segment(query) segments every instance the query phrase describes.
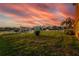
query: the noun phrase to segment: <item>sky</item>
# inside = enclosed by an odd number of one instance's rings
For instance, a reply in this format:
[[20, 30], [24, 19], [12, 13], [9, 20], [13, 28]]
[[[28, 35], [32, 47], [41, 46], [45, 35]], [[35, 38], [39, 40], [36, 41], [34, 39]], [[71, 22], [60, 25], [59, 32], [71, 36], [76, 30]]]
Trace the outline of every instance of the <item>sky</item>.
[[73, 18], [74, 20], [75, 16], [75, 6], [74, 8], [73, 4], [69, 3], [71, 4], [67, 3], [63, 4], [65, 3], [20, 3], [12, 4], [8, 3], [4, 4], [3, 3], [1, 4], [0, 2], [0, 27], [19, 27], [17, 26], [31, 27], [39, 25], [43, 26], [47, 25], [51, 25], [58, 26], [60, 25], [62, 21], [69, 17]]

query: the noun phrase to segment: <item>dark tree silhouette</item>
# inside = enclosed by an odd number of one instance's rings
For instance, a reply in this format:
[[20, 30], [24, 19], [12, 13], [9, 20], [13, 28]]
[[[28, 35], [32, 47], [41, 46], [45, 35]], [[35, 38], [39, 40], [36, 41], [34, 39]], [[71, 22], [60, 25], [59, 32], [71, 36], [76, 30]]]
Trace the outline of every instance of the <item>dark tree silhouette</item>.
[[69, 17], [61, 23], [61, 27], [62, 25], [64, 27], [64, 31], [68, 34], [74, 34], [73, 29], [74, 20], [71, 18]]

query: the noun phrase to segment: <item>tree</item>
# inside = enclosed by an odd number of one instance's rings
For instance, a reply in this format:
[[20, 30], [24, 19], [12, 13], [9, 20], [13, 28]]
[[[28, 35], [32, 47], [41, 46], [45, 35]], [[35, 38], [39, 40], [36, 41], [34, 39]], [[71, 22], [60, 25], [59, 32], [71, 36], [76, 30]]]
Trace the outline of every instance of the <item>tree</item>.
[[60, 24], [64, 27], [65, 32], [68, 34], [74, 34], [73, 29], [74, 20], [71, 18], [69, 17]]

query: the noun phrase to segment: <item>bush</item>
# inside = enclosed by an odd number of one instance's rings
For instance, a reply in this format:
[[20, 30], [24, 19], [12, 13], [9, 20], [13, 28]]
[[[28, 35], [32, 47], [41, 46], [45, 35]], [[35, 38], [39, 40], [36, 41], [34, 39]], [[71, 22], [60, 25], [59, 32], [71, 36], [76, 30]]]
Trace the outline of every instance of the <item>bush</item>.
[[74, 31], [71, 29], [67, 29], [66, 31], [65, 29], [65, 33], [69, 35], [75, 35]]

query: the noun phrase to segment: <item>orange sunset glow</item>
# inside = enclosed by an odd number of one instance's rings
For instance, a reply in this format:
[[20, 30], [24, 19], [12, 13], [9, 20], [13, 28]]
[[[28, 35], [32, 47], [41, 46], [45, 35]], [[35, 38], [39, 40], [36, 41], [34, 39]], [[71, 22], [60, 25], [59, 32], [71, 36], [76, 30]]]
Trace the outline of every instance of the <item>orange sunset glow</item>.
[[38, 25], [43, 25], [41, 26], [46, 25], [54, 25], [59, 26], [61, 22], [67, 18], [68, 17], [70, 17], [74, 19], [75, 17], [75, 8], [72, 4], [68, 4], [67, 2], [67, 4], [63, 4], [59, 3], [60, 4], [56, 3], [58, 4], [54, 3], [28, 3], [24, 4], [0, 4], [0, 27], [4, 27], [8, 26], [15, 27], [19, 26], [23, 26], [28, 27], [26, 26], [30, 27]]

